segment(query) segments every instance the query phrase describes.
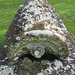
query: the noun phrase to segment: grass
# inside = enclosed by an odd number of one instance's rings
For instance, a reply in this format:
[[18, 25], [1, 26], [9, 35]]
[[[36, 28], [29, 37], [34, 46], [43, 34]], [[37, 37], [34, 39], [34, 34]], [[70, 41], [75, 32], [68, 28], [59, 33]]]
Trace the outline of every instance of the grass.
[[[24, 4], [25, 0], [0, 0], [0, 43], [1, 45], [4, 41], [5, 35], [9, 27], [9, 26], [11, 23], [14, 17], [14, 16], [18, 9], [19, 5]], [[72, 34], [73, 37], [74, 35], [74, 41], [75, 39], [75, 1], [73, 0], [48, 0], [49, 4], [52, 4], [56, 10], [55, 11], [59, 14], [61, 19], [62, 19], [64, 23], [67, 28], [67, 30], [68, 30], [70, 34]]]

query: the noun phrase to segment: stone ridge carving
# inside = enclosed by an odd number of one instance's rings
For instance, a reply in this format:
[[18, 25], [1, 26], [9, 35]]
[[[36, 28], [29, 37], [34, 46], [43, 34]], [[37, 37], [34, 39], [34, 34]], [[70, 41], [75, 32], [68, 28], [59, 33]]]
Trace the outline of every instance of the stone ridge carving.
[[[54, 12], [55, 8], [54, 10], [53, 6], [48, 4], [47, 0], [26, 0], [25, 4], [24, 5], [20, 5], [19, 9], [14, 18], [6, 34], [5, 39], [4, 45], [5, 49], [6, 47], [8, 48], [7, 52], [8, 50], [7, 56], [8, 58], [11, 62], [11, 64], [16, 64], [16, 70], [18, 71], [18, 75], [49, 75], [47, 74], [54, 75], [59, 75], [57, 74], [66, 75], [74, 75], [75, 65], [74, 66], [75, 56], [75, 46], [74, 48], [75, 43], [70, 36], [67, 30], [62, 21], [57, 13], [58, 12]], [[52, 61], [49, 60], [52, 56], [49, 57], [50, 54], [54, 55], [56, 58]], [[47, 56], [45, 55], [48, 54]], [[48, 60], [47, 59], [48, 58], [49, 58]]]

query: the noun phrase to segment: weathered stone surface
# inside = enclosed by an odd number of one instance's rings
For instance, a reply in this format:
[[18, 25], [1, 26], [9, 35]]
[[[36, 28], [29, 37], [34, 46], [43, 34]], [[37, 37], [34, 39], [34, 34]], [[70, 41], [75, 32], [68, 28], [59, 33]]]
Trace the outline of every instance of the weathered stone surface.
[[54, 10], [53, 6], [48, 4], [47, 0], [26, 0], [25, 4], [24, 5], [20, 5], [19, 9], [14, 18], [5, 36], [5, 38], [4, 47], [8, 49], [7, 52], [7, 57], [10, 62], [9, 61], [8, 65], [14, 65], [16, 66], [15, 71], [18, 75], [59, 75], [57, 74], [64, 75], [73, 75], [75, 74], [74, 69], [75, 71], [75, 43], [70, 36], [67, 30], [62, 21], [59, 17], [59, 16]]
[[[13, 22], [17, 21], [16, 22], [13, 26], [15, 26], [13, 30], [11, 28], [11, 32], [10, 29], [12, 26], [12, 24], [10, 27], [6, 35], [6, 38], [7, 38], [6, 41], [8, 45], [8, 43], [10, 44], [9, 47], [8, 46], [10, 53], [9, 51], [10, 58], [14, 58], [18, 57], [17, 58], [22, 56], [26, 54], [30, 54], [36, 58], [40, 58], [46, 53], [54, 54], [55, 55], [61, 59], [63, 59], [67, 57], [69, 53], [68, 54], [68, 50], [66, 46], [66, 39], [65, 35], [67, 32], [67, 31], [64, 25], [60, 19], [59, 18], [58, 14], [54, 12], [54, 7], [53, 9], [52, 5], [47, 4], [46, 5], [47, 1], [26, 1], [26, 3], [24, 7], [23, 6], [23, 9], [21, 5], [22, 10], [18, 13], [19, 17], [17, 17], [18, 21], [17, 20], [13, 21]], [[59, 22], [61, 22], [62, 27], [61, 28]], [[9, 41], [11, 42], [8, 42]]]

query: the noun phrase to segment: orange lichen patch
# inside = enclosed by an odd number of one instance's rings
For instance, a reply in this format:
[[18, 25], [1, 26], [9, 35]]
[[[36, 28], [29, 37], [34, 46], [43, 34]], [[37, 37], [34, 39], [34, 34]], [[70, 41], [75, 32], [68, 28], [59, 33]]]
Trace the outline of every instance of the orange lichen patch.
[[19, 30], [19, 34], [20, 33], [23, 31]]
[[21, 38], [23, 38], [23, 35], [21, 35]]
[[17, 35], [12, 35], [15, 36]]
[[42, 34], [39, 35], [42, 39], [43, 35]]
[[33, 29], [29, 28], [26, 30], [29, 31]]
[[13, 45], [13, 43], [10, 44]]
[[37, 38], [38, 37], [33, 37], [33, 40], [36, 40]]

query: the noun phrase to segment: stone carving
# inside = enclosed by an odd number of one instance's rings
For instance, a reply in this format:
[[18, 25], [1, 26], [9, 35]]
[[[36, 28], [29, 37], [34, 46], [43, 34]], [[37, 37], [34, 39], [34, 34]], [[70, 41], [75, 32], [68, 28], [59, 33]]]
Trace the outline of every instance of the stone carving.
[[57, 74], [66, 75], [74, 75], [75, 65], [75, 61], [74, 63], [75, 57], [75, 46], [74, 48], [75, 43], [70, 36], [67, 30], [62, 21], [57, 13], [58, 12], [54, 12], [55, 8], [54, 10], [53, 6], [48, 4], [47, 0], [26, 0], [25, 4], [24, 5], [20, 5], [19, 9], [14, 18], [5, 36], [5, 38], [4, 47], [7, 48], [7, 54], [8, 60], [9, 60], [11, 65], [16, 65], [16, 69], [15, 70], [18, 74], [19, 75], [53, 75], [59, 75]]

